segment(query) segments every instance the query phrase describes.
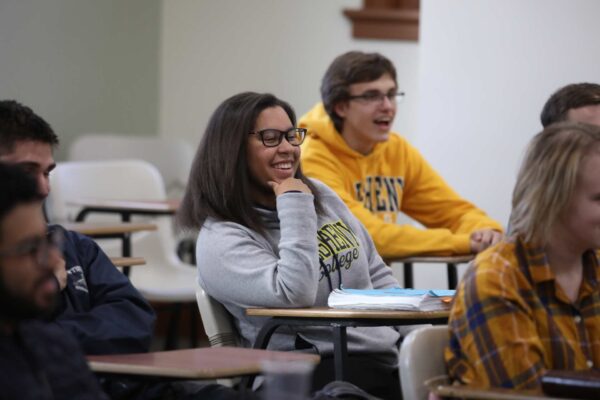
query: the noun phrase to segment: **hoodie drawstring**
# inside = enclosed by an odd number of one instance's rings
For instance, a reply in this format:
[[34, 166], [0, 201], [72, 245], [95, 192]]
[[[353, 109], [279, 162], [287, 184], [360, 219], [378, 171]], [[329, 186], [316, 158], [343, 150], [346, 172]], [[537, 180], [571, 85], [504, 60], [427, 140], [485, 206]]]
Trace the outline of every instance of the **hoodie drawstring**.
[[[330, 251], [332, 254], [332, 268], [337, 268], [339, 282], [338, 289], [342, 289], [342, 277], [341, 268], [338, 257], [333, 248], [326, 242], [322, 242]], [[330, 291], [333, 291], [333, 287], [331, 278], [329, 270], [323, 260], [319, 256], [319, 261], [321, 268], [322, 268], [327, 279]]]

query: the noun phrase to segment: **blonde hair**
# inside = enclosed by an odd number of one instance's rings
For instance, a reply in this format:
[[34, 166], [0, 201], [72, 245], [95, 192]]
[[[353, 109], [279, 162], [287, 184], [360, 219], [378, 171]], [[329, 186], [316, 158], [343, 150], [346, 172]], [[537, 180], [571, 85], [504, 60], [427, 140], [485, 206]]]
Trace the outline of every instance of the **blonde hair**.
[[542, 245], [546, 245], [550, 230], [570, 200], [576, 186], [581, 164], [584, 158], [594, 150], [600, 149], [600, 127], [582, 123], [562, 122], [548, 126], [531, 140], [519, 172], [513, 193], [510, 226], [511, 233], [516, 233], [523, 237], [525, 241], [532, 242]]

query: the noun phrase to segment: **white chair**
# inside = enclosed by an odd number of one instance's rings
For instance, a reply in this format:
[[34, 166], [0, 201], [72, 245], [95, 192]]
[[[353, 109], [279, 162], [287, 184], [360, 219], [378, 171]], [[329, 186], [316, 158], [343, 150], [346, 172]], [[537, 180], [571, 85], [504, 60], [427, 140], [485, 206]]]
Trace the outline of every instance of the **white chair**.
[[198, 308], [200, 313], [205, 332], [209, 340], [211, 347], [235, 346], [239, 346], [239, 336], [232, 323], [231, 316], [225, 308], [218, 302], [209, 296], [199, 284], [196, 288], [196, 296]]
[[[211, 347], [235, 346], [239, 346], [239, 335], [232, 322], [231, 316], [224, 306], [215, 300], [206, 293], [202, 287], [198, 284], [196, 288], [196, 295], [197, 303], [203, 326]], [[230, 387], [234, 386], [241, 380], [237, 379], [218, 379], [217, 383]]]
[[403, 341], [400, 348], [399, 365], [400, 380], [402, 389], [402, 394], [404, 399], [418, 400], [427, 400], [429, 391], [424, 382], [434, 377], [441, 376], [446, 374], [446, 370], [444, 358], [444, 350], [448, 342], [449, 334], [447, 326], [429, 326], [412, 330]]
[[[60, 162], [51, 175], [51, 192], [47, 205], [53, 221], [72, 221], [82, 206], [70, 205], [68, 200], [84, 198], [136, 200], [166, 200], [164, 184], [158, 170], [152, 165], [142, 160], [116, 160], [112, 161]], [[175, 252], [175, 239], [170, 216], [152, 218], [152, 222], [158, 226], [158, 231], [132, 235], [132, 255], [145, 257], [147, 265], [131, 268], [130, 279], [143, 296], [150, 301], [163, 302], [193, 302], [195, 298], [196, 276], [196, 268], [180, 261]], [[110, 256], [119, 256], [121, 249], [120, 242], [104, 243], [103, 239], [99, 244]], [[119, 217], [105, 214], [91, 214], [87, 221], [120, 221]]]
[[[182, 198], [184, 193], [194, 156], [194, 150], [190, 144], [182, 140], [178, 139], [105, 133], [89, 133], [77, 137], [70, 147], [68, 160], [76, 161], [131, 159], [138, 159], [146, 161], [154, 165], [159, 171], [163, 179], [168, 197], [174, 199]], [[191, 263], [195, 262], [194, 244], [197, 236], [193, 233], [177, 234], [176, 244], [179, 257]]]
[[166, 187], [167, 195], [171, 198], [181, 198], [184, 192], [194, 155], [194, 150], [191, 145], [182, 140], [130, 135], [104, 134], [95, 133], [80, 136], [73, 142], [69, 149], [68, 160], [75, 161], [129, 159], [141, 159], [153, 164], [161, 174]]

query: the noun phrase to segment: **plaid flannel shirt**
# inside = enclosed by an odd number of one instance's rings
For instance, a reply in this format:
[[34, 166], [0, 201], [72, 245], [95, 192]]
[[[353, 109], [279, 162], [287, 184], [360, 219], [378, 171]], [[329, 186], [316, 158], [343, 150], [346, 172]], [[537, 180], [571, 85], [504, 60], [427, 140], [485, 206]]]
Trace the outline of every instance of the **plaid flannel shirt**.
[[557, 285], [543, 249], [531, 246], [514, 237], [505, 240], [479, 255], [465, 275], [457, 292], [449, 321], [450, 341], [445, 351], [445, 357], [450, 377], [463, 383], [487, 387], [498, 387], [524, 389], [540, 387], [539, 379], [546, 369], [580, 370], [600, 367], [600, 280], [599, 252], [588, 251], [583, 258], [583, 279], [576, 302], [572, 303], [561, 288]]

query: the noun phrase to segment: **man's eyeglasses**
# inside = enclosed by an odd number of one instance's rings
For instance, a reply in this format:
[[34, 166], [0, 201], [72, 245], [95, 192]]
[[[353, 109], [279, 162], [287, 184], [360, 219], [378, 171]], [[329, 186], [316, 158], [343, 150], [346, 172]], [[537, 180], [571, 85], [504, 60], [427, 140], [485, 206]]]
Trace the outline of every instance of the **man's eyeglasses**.
[[63, 242], [63, 236], [58, 232], [53, 232], [43, 236], [39, 236], [23, 241], [10, 249], [0, 251], [0, 257], [14, 257], [29, 256], [35, 259], [39, 264], [43, 264], [47, 262], [50, 250], [53, 249], [59, 249]]
[[386, 98], [392, 103], [397, 103], [403, 100], [405, 96], [405, 92], [390, 92], [386, 94], [376, 91], [368, 92], [363, 94], [359, 95], [348, 96], [347, 99], [352, 100], [360, 100], [370, 104], [381, 104], [384, 102], [384, 98]]
[[248, 134], [255, 134], [259, 135], [264, 146], [269, 147], [275, 147], [279, 145], [282, 141], [284, 137], [290, 144], [294, 146], [298, 146], [302, 144], [305, 138], [308, 129], [302, 128], [292, 128], [287, 131], [282, 131], [274, 129], [266, 129], [256, 132], [251, 132]]

